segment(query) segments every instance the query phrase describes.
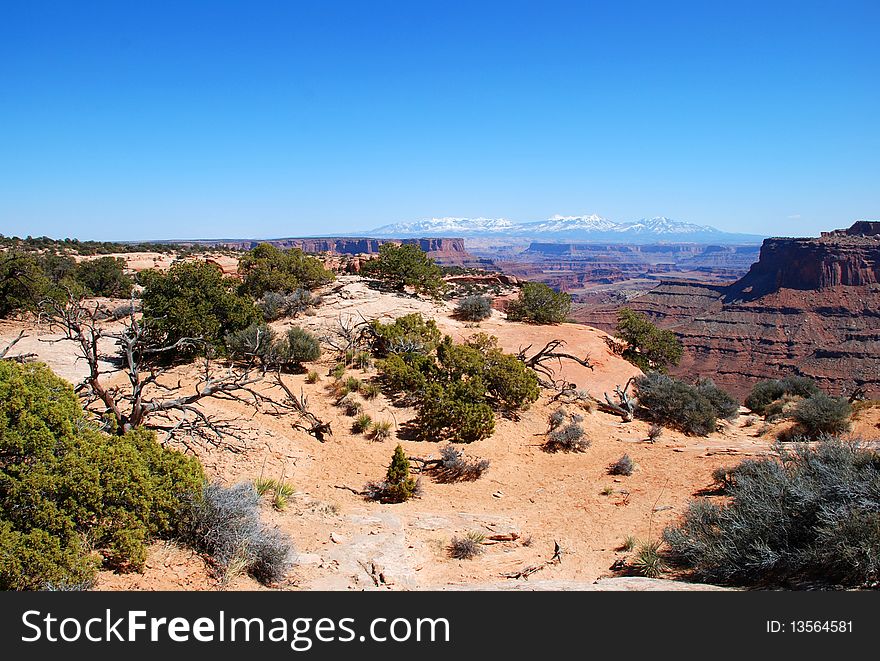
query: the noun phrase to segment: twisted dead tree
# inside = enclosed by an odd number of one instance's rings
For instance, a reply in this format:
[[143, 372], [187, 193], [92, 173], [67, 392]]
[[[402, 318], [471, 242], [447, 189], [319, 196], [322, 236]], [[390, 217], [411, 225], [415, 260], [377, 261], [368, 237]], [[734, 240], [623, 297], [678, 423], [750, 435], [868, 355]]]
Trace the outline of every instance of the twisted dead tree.
[[9, 353], [15, 345], [25, 337], [24, 331], [21, 331], [18, 336], [9, 342], [0, 352], [0, 360], [7, 360], [20, 363], [24, 363], [36, 357], [36, 353], [17, 354], [9, 355]]
[[608, 392], [604, 393], [604, 401], [593, 398], [599, 409], [603, 411], [621, 416], [624, 422], [633, 422], [637, 403], [635, 398], [628, 393], [628, 389], [636, 378], [631, 376], [622, 389], [618, 384], [614, 389], [618, 402], [613, 402]]
[[[99, 405], [99, 416], [110, 419], [110, 426], [118, 434], [140, 427], [166, 431], [165, 443], [172, 438], [198, 438], [213, 445], [239, 451], [243, 447], [228, 442], [229, 437], [241, 441], [240, 427], [229, 420], [221, 420], [209, 415], [201, 405], [205, 399], [214, 399], [242, 402], [257, 410], [268, 398], [252, 387], [263, 379], [264, 372], [252, 358], [240, 366], [231, 364], [221, 369], [212, 360], [209, 351], [195, 382], [185, 395], [178, 394], [184, 389], [180, 380], [173, 387], [159, 380], [169, 373], [170, 359], [179, 350], [204, 344], [200, 338], [184, 338], [165, 345], [156, 343], [147, 325], [136, 317], [133, 306], [121, 331], [110, 331], [100, 322], [107, 314], [100, 304], [69, 295], [66, 301], [47, 300], [41, 305], [50, 327], [60, 329], [62, 337], [47, 342], [71, 341], [77, 344], [78, 359], [86, 361], [89, 373], [75, 389], [90, 410]], [[104, 338], [114, 341], [118, 353], [114, 360], [120, 369], [103, 369], [102, 362], [115, 357], [103, 355], [101, 345]], [[121, 370], [129, 382], [126, 388], [109, 384], [107, 376]]]
[[532, 348], [531, 344], [524, 348], [520, 348], [517, 354], [517, 358], [538, 374], [539, 382], [542, 387], [554, 389], [560, 392], [576, 389], [576, 385], [565, 380], [555, 378], [556, 372], [547, 364], [555, 361], [561, 369], [562, 359], [571, 360], [591, 370], [595, 369], [590, 361], [589, 354], [582, 358], [569, 353], [557, 350], [565, 345], [565, 340], [553, 339], [529, 358], [528, 351]]
[[276, 384], [285, 393], [285, 397], [281, 402], [271, 401], [276, 410], [280, 408], [296, 412], [302, 422], [294, 423], [293, 427], [302, 430], [316, 438], [320, 442], [324, 442], [325, 436], [332, 435], [331, 423], [323, 421], [308, 409], [308, 398], [301, 392], [298, 398], [284, 381], [280, 371], [275, 372]]

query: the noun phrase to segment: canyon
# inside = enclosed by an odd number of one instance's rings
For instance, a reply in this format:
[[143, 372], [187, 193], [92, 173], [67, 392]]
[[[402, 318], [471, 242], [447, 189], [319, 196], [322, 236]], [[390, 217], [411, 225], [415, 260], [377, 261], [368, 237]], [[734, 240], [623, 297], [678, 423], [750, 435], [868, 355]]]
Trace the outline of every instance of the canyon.
[[[846, 396], [862, 387], [870, 397], [880, 395], [880, 222], [859, 221], [847, 229], [824, 233], [816, 238], [769, 238], [763, 242], [758, 260], [742, 278], [726, 285], [673, 279], [663, 281], [646, 294], [627, 300], [625, 305], [648, 316], [656, 325], [673, 330], [684, 344], [684, 359], [672, 372], [690, 378], [709, 377], [738, 396], [746, 394], [756, 380], [797, 374], [813, 378], [827, 391]], [[578, 321], [607, 330], [614, 328], [619, 303], [580, 306], [573, 315]]]

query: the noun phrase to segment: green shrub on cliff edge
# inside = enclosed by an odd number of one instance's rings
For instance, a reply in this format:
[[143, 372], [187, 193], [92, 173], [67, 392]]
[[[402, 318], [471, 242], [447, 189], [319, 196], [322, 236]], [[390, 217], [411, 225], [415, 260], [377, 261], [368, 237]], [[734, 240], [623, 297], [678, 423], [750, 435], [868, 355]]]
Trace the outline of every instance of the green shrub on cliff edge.
[[125, 572], [142, 568], [150, 539], [176, 537], [182, 530], [188, 503], [201, 493], [204, 478], [198, 461], [157, 444], [153, 433], [138, 429], [123, 436], [109, 436], [94, 429], [88, 422], [70, 385], [41, 364], [22, 365], [0, 360], [0, 590], [24, 590], [89, 586], [100, 566]]

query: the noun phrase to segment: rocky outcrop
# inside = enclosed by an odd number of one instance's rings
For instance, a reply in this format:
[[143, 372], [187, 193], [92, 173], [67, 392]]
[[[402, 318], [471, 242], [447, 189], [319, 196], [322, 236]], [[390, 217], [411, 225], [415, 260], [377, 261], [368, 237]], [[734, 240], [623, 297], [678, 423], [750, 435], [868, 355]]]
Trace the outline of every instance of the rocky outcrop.
[[[675, 373], [690, 377], [709, 377], [742, 397], [756, 380], [798, 374], [816, 379], [826, 390], [847, 395], [857, 386], [865, 387], [870, 395], [880, 396], [880, 227], [880, 223], [858, 223], [851, 228], [823, 234], [820, 238], [768, 238], [761, 247], [760, 258], [743, 278], [727, 286], [693, 284], [685, 282], [664, 282], [647, 294], [629, 301], [626, 305], [649, 316], [658, 325], [675, 330], [685, 346], [685, 356]], [[576, 319], [607, 330], [614, 327], [617, 306], [599, 306], [575, 311]]]

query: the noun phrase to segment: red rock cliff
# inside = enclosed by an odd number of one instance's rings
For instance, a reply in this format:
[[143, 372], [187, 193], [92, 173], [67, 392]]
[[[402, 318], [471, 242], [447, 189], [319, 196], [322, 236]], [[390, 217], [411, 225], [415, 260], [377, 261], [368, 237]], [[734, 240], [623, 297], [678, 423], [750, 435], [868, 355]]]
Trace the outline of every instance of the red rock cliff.
[[[656, 324], [675, 330], [685, 346], [685, 356], [675, 373], [689, 377], [707, 376], [742, 397], [757, 380], [801, 373], [817, 380], [826, 390], [847, 395], [855, 386], [864, 386], [872, 396], [880, 396], [880, 223], [856, 224], [852, 228], [824, 234], [818, 238], [775, 238], [764, 241], [759, 260], [744, 277], [728, 286], [695, 285], [688, 283], [663, 283], [647, 294], [629, 301], [627, 305], [650, 316]], [[578, 310], [577, 319], [604, 329], [613, 328], [615, 308], [605, 307]]]

